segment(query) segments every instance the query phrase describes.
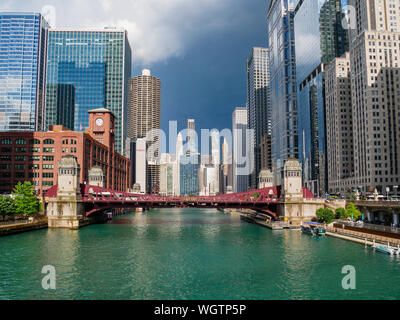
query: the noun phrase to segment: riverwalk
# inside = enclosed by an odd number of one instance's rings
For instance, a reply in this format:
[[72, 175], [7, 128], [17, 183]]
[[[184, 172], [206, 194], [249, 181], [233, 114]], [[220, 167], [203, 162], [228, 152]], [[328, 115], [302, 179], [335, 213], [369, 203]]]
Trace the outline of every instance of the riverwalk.
[[39, 220], [35, 220], [31, 221], [26, 220], [19, 222], [12, 222], [0, 225], [0, 237], [31, 231], [39, 230], [44, 229], [48, 227], [48, 224], [47, 217], [44, 217]]
[[400, 245], [400, 239], [393, 238], [385, 236], [380, 236], [369, 233], [361, 232], [352, 230], [335, 228], [333, 227], [327, 227], [327, 235], [345, 240], [354, 242], [370, 246], [377, 244], [387, 245], [392, 248], [398, 248]]

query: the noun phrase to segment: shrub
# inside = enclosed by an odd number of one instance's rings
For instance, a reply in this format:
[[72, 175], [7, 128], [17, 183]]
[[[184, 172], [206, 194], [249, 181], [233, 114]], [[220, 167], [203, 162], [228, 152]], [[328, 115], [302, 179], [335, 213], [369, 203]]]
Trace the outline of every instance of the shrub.
[[319, 222], [329, 224], [334, 221], [335, 217], [335, 213], [331, 210], [329, 209], [325, 209], [321, 208], [317, 210], [316, 214], [319, 221]]

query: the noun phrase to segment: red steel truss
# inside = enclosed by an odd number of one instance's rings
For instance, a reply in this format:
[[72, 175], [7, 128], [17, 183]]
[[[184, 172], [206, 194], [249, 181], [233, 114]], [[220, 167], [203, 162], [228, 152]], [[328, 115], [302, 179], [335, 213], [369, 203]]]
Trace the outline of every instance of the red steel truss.
[[[277, 206], [281, 200], [281, 187], [279, 186], [245, 192], [241, 193], [212, 196], [191, 196], [187, 197], [177, 196], [164, 196], [149, 194], [138, 194], [122, 192], [117, 191], [95, 186], [81, 185], [81, 199], [85, 204], [87, 216], [95, 213], [113, 209], [122, 209], [143, 208], [147, 209], [154, 208], [172, 208], [176, 207], [183, 208], [207, 208], [226, 209], [230, 208], [251, 209], [267, 214], [276, 219]], [[53, 186], [46, 194], [46, 198], [57, 197], [57, 186]], [[302, 195], [306, 198], [313, 198], [312, 193], [304, 187]]]

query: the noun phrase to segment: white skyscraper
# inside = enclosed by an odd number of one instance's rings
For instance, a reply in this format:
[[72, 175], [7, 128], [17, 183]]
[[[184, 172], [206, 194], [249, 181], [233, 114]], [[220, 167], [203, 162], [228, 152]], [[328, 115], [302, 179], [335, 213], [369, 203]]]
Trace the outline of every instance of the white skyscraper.
[[183, 154], [183, 139], [181, 133], [179, 133], [177, 138], [176, 153], [176, 163], [174, 175], [177, 180], [176, 184], [174, 186], [175, 192], [174, 192], [176, 196], [179, 196], [180, 194], [180, 160]]
[[146, 145], [146, 139], [137, 139], [136, 144], [136, 168], [135, 166], [136, 174], [136, 179], [135, 183], [140, 185], [140, 189], [141, 193], [146, 193], [146, 171], [147, 165], [146, 156], [147, 150]]
[[247, 108], [236, 108], [233, 114], [233, 148], [232, 152], [233, 164], [233, 192], [236, 193], [240, 192], [244, 192], [248, 190], [248, 175], [242, 174], [247, 170], [243, 170], [248, 166], [247, 161], [247, 137], [246, 133], [248, 120], [247, 115]]

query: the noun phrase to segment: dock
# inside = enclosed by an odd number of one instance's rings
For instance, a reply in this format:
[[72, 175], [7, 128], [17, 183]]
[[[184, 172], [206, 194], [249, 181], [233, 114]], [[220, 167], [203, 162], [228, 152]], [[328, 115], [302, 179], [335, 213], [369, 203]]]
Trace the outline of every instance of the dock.
[[278, 221], [268, 221], [269, 217], [263, 214], [257, 213], [242, 213], [241, 215], [241, 219], [247, 222], [256, 224], [261, 226], [275, 231], [276, 230], [282, 230], [286, 229], [295, 230], [300, 230], [301, 226], [299, 225], [292, 225], [286, 222]]
[[334, 228], [327, 228], [327, 236], [335, 237], [341, 239], [358, 243], [367, 246], [382, 245], [386, 246], [391, 249], [398, 249], [400, 245], [400, 240], [392, 238], [384, 237], [377, 237], [376, 235], [359, 232], [350, 230], [346, 230]]

